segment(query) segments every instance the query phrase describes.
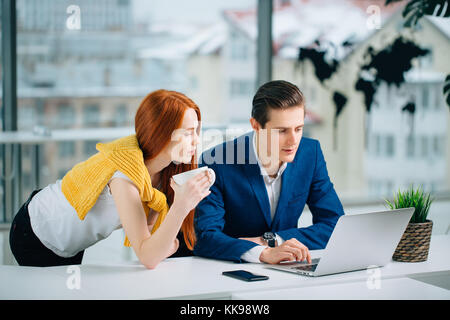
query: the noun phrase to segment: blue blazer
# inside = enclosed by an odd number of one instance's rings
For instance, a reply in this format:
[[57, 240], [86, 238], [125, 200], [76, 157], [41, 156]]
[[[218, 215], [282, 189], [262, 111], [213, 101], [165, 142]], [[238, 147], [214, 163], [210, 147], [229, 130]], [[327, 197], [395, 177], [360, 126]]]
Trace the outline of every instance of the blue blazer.
[[[329, 178], [323, 154], [317, 140], [303, 137], [293, 162], [288, 164], [282, 176], [282, 183], [279, 200], [273, 221], [270, 216], [270, 205], [267, 192], [252, 145], [253, 131], [233, 140], [226, 142], [204, 152], [199, 160], [199, 166], [208, 166], [215, 171], [216, 179], [209, 196], [202, 200], [197, 207], [194, 221], [197, 239], [193, 254], [206, 257], [240, 262], [243, 253], [257, 245], [256, 243], [238, 238], [262, 236], [264, 232], [271, 231], [277, 233], [285, 240], [296, 238], [311, 250], [325, 248], [337, 221], [344, 213], [342, 205]], [[306, 203], [313, 216], [313, 225], [306, 228], [298, 228], [298, 221]]]

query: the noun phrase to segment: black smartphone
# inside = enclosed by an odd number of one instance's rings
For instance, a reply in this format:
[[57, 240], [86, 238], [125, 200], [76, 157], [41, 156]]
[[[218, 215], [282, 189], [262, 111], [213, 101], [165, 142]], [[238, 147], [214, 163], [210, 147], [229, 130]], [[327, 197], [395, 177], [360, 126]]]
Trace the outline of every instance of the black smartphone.
[[245, 281], [253, 281], [266, 280], [270, 278], [267, 276], [254, 274], [248, 271], [244, 270], [235, 270], [233, 271], [224, 271], [222, 274], [230, 277]]

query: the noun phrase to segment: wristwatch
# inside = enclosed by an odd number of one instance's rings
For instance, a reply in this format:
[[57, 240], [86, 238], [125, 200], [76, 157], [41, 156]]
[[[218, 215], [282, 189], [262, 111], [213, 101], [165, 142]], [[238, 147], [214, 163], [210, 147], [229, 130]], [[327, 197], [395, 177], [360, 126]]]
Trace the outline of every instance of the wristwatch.
[[265, 232], [262, 237], [264, 241], [266, 241], [269, 247], [275, 247], [276, 237], [274, 233], [272, 232]]

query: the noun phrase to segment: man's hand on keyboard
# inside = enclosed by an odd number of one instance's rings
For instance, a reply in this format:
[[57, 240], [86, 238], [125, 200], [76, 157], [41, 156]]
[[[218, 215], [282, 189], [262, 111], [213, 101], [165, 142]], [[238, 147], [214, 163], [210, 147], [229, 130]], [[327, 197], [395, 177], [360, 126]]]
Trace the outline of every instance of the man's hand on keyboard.
[[272, 248], [269, 247], [263, 250], [260, 256], [260, 261], [265, 263], [272, 264], [277, 264], [283, 261], [303, 261], [305, 260], [309, 263], [311, 263], [311, 256], [307, 247], [296, 239], [292, 238], [284, 242], [279, 246]]

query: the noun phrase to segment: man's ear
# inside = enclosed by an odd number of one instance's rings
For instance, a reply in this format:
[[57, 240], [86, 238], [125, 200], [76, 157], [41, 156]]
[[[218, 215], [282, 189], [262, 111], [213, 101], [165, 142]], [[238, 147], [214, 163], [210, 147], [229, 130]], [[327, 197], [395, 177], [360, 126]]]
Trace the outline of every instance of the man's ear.
[[259, 123], [256, 119], [252, 117], [251, 119], [250, 117], [250, 123], [253, 129], [253, 130], [258, 131], [263, 128], [261, 126]]

